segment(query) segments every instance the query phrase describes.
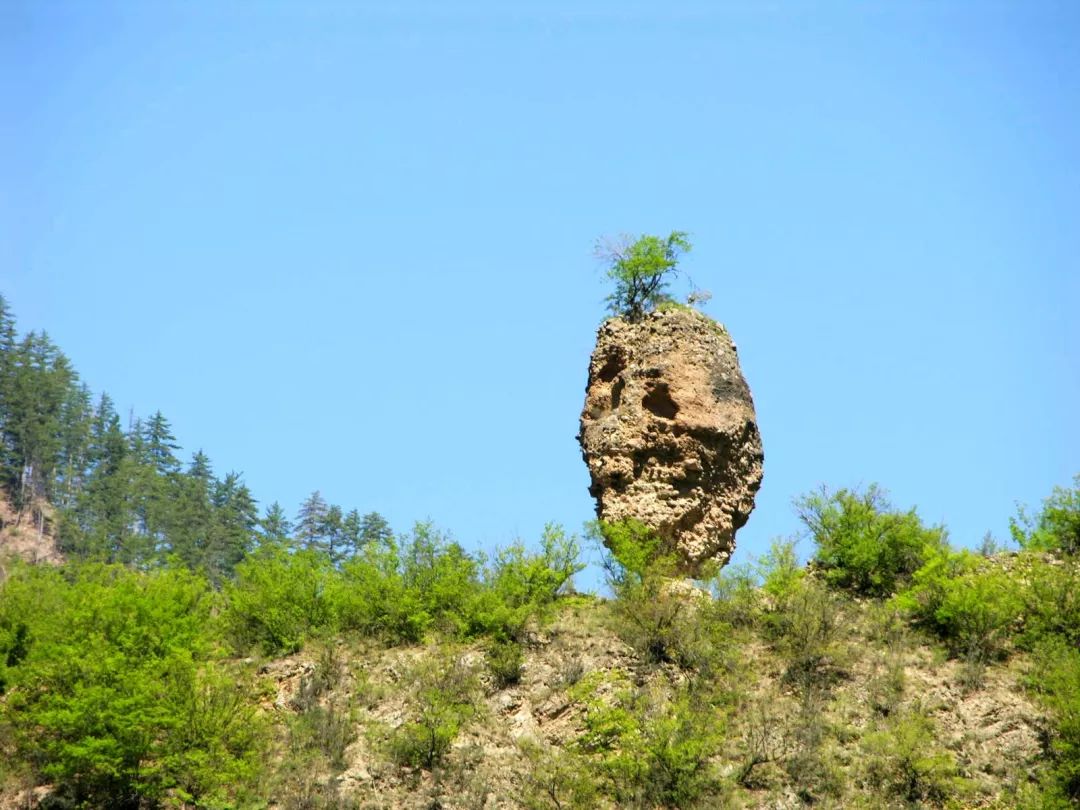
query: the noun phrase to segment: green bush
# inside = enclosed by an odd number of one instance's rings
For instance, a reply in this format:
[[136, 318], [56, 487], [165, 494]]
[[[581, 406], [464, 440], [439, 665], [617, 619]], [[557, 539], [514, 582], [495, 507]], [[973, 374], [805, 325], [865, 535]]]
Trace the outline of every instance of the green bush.
[[336, 574], [327, 556], [317, 551], [307, 550], [291, 553], [278, 546], [267, 546], [237, 565], [235, 580], [225, 586], [226, 604], [224, 619], [233, 643], [240, 649], [256, 646], [268, 655], [288, 654], [299, 650], [307, 637], [315, 633], [332, 629], [334, 625], [333, 611], [327, 597], [327, 589]]
[[635, 689], [619, 676], [594, 673], [587, 676], [570, 690], [571, 699], [585, 704], [585, 731], [574, 744], [574, 749], [590, 758], [611, 797], [620, 807], [683, 807], [691, 805], [721, 785], [712, 763], [724, 740], [725, 719], [711, 704], [707, 694], [684, 687], [669, 693], [656, 689]]
[[1046, 804], [1050, 806], [1075, 806], [1080, 803], [1080, 650], [1058, 640], [1048, 642], [1036, 650], [1036, 670], [1032, 680], [1034, 688], [1050, 714], [1051, 724], [1048, 735], [1049, 748], [1052, 757], [1051, 777]]
[[498, 687], [503, 688], [514, 685], [520, 682], [523, 669], [523, 653], [521, 645], [514, 641], [497, 641], [486, 651], [486, 661]]
[[592, 528], [594, 535], [602, 538], [608, 552], [604, 563], [608, 583], [616, 596], [611, 606], [616, 634], [653, 664], [673, 663], [685, 670], [710, 676], [716, 669], [726, 667], [732, 627], [726, 622], [728, 604], [714, 601], [706, 590], [690, 581], [679, 578], [679, 567], [676, 557], [664, 549], [660, 541], [648, 527], [634, 519], [617, 523], [597, 523]]
[[431, 769], [446, 756], [459, 732], [478, 712], [479, 682], [471, 668], [458, 659], [444, 653], [432, 656], [422, 661], [411, 674], [409, 680], [412, 695], [408, 719], [393, 732], [390, 741], [390, 753], [398, 764]]
[[519, 799], [526, 810], [593, 810], [597, 805], [598, 786], [587, 761], [575, 752], [547, 746], [528, 740], [519, 742], [519, 747], [528, 764], [523, 792]]
[[[87, 805], [116, 807], [154, 805], [168, 796], [210, 807], [234, 806], [257, 778], [264, 741], [262, 723], [247, 699], [249, 674], [215, 660], [212, 610], [216, 599], [205, 580], [181, 569], [140, 573], [118, 566], [70, 565], [62, 570], [39, 568], [20, 571], [5, 582], [0, 593], [0, 625], [9, 624], [14, 616], [28, 628], [20, 655], [12, 657], [9, 650], [3, 720], [13, 728], [19, 755], [35, 767], [39, 778], [55, 783], [59, 795]], [[26, 599], [33, 598], [34, 609], [27, 611]]]
[[883, 490], [872, 484], [864, 493], [843, 489], [833, 493], [824, 490], [798, 498], [795, 504], [800, 518], [811, 534], [817, 547], [814, 563], [822, 569], [829, 584], [865, 595], [879, 597], [888, 596], [908, 581], [934, 551], [944, 544], [945, 533], [942, 527], [925, 527], [915, 511], [901, 512], [894, 509]]
[[892, 715], [884, 720], [878, 729], [866, 735], [861, 744], [863, 759], [861, 763], [865, 780], [870, 788], [907, 803], [941, 806], [950, 800], [954, 801], [968, 790], [968, 783], [960, 775], [959, 768], [951, 755], [937, 744], [934, 727], [930, 719], [918, 710]]
[[1003, 653], [1012, 632], [1024, 610], [1020, 587], [1006, 571], [968, 551], [954, 552], [944, 546], [935, 550], [925, 564], [913, 576], [911, 586], [896, 597], [895, 603], [910, 615], [915, 622], [931, 630], [945, 641], [954, 655], [962, 655], [973, 661], [985, 662]]
[[821, 583], [811, 577], [792, 581], [782, 599], [774, 600], [772, 608], [764, 613], [763, 618], [766, 632], [786, 661], [785, 679], [804, 688], [826, 685], [845, 665], [845, 651], [841, 643], [842, 613], [836, 596]]
[[764, 606], [759, 581], [760, 569], [756, 570], [750, 565], [745, 564], [740, 566], [730, 566], [722, 570], [710, 583], [713, 600], [713, 613], [717, 620], [734, 628], [751, 628], [757, 625], [761, 618]]
[[762, 584], [762, 590], [775, 601], [782, 602], [789, 598], [793, 591], [799, 586], [806, 574], [806, 570], [799, 563], [795, 548], [795, 541], [775, 539], [771, 544], [769, 552], [758, 561], [758, 571]]
[[353, 632], [393, 644], [421, 642], [432, 631], [455, 639], [489, 635], [502, 639], [519, 639], [529, 618], [544, 612], [580, 568], [577, 541], [552, 524], [545, 528], [539, 552], [530, 552], [520, 543], [499, 551], [489, 568], [429, 523], [419, 523], [399, 543], [393, 536], [367, 544], [354, 556], [336, 568], [325, 553], [309, 550], [292, 553], [277, 545], [267, 545], [238, 566], [235, 581], [226, 586], [226, 622], [235, 645], [241, 650], [255, 645], [271, 656], [298, 651], [308, 637], [335, 630]]
[[1024, 577], [1018, 582], [1017, 589], [1023, 600], [1024, 629], [1020, 640], [1027, 648], [1034, 648], [1044, 642], [1058, 639], [1076, 648], [1080, 648], [1080, 561], [1074, 557], [1063, 561], [1051, 561], [1036, 555], [1020, 559]]
[[496, 552], [493, 564], [485, 571], [486, 593], [478, 607], [474, 630], [481, 630], [499, 637], [519, 640], [528, 620], [534, 616], [543, 614], [572, 580], [573, 575], [584, 567], [579, 561], [580, 551], [576, 537], [568, 536], [560, 526], [549, 524], [543, 530], [539, 553], [532, 553], [521, 543], [513, 544]]
[[1072, 556], [1080, 552], [1080, 473], [1074, 477], [1072, 488], [1055, 487], [1051, 495], [1043, 501], [1043, 506], [1038, 515], [1032, 516], [1021, 506], [1018, 516], [1010, 521], [1010, 529], [1013, 538], [1022, 549], [1040, 551], [1053, 551]]

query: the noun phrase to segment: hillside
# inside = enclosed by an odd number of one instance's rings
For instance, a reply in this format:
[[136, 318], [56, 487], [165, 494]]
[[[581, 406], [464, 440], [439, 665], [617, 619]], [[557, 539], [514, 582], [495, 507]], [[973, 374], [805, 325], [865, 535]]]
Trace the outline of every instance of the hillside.
[[[1031, 550], [982, 557], [925, 542], [913, 571], [878, 565], [904, 542], [936, 536], [913, 515], [880, 508], [852, 523], [861, 501], [840, 492], [818, 514], [847, 523], [846, 535], [817, 535], [814, 564], [800, 567], [790, 544], [779, 543], [753, 570], [737, 568], [695, 584], [670, 578], [672, 565], [638, 526], [602, 527], [611, 546], [609, 599], [565, 593], [578, 560], [576, 541], [551, 526], [535, 552], [515, 545], [485, 565], [424, 523], [335, 567], [324, 553], [265, 549], [239, 564], [235, 579], [217, 591], [206, 577], [168, 566], [143, 573], [119, 566], [69, 562], [63, 567], [14, 565], [0, 588], [0, 747], [0, 807], [548, 808], [629, 807], [1067, 807], [1077, 799], [1077, 719], [1080, 711], [1080, 563], [1068, 553]], [[1064, 498], [1080, 492], [1061, 490], [1049, 500], [1024, 543], [1032, 547]], [[874, 592], [879, 576], [857, 583], [867, 573], [896, 575], [896, 589]], [[861, 555], [869, 541], [883, 553], [867, 568]]]
[[582, 569], [580, 541], [553, 523], [532, 543], [517, 542], [488, 556], [467, 549], [428, 521], [398, 532], [378, 513], [344, 509], [313, 491], [292, 521], [276, 502], [261, 513], [238, 473], [217, 476], [201, 450], [183, 467], [169, 423], [160, 412], [123, 427], [107, 394], [96, 404], [67, 359], [44, 333], [15, 337], [14, 321], [0, 303], [0, 808], [454, 808], [929, 807], [1066, 808], [1080, 802], [1080, 476], [1011, 524], [1016, 551], [954, 549], [944, 529], [890, 503], [880, 488], [812, 492], [795, 502], [811, 560], [802, 565], [791, 540], [750, 564], [719, 569], [727, 550], [688, 568], [680, 550], [631, 514], [589, 525], [590, 539], [605, 556], [606, 596], [575, 594], [572, 577]]
[[[560, 606], [552, 623], [526, 640], [519, 683], [502, 686], [485, 662], [484, 645], [379, 649], [337, 639], [297, 655], [268, 662], [257, 671], [274, 686], [264, 705], [283, 726], [319, 708], [354, 716], [352, 734], [339, 738], [340, 762], [289, 775], [282, 806], [343, 806], [416, 808], [662, 806], [801, 807], [904, 807], [910, 803], [972, 807], [1013, 807], [1043, 760], [1039, 736], [1046, 715], [1022, 686], [1030, 662], [1023, 656], [989, 667], [975, 684], [963, 662], [949, 659], [942, 648], [912, 636], [869, 606], [847, 601], [838, 610], [828, 673], [820, 684], [801, 683], [790, 676], [791, 658], [760, 632], [748, 627], [722, 641], [725, 670], [703, 685], [700, 674], [648, 661], [618, 636], [610, 604], [573, 597]], [[476, 712], [434, 768], [402, 766], [393, 757], [394, 730], [417, 710], [414, 678], [434, 665], [467, 667], [477, 675]], [[694, 689], [707, 689], [710, 718], [688, 716], [681, 706]], [[604, 735], [624, 743], [637, 736], [639, 762], [615, 762], [622, 754]], [[680, 758], [697, 756], [695, 734], [708, 749], [696, 773]]]

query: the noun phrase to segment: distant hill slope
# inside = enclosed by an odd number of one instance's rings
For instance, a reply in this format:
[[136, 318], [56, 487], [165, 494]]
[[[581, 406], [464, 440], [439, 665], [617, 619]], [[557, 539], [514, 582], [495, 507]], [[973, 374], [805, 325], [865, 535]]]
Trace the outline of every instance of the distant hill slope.
[[51, 517], [53, 510], [51, 506], [45, 503], [36, 504], [34, 511], [41, 511], [45, 517], [39, 528], [27, 515], [19, 523], [17, 512], [0, 488], [0, 566], [8, 558], [17, 558], [30, 562], [62, 563], [64, 559], [55, 542]]

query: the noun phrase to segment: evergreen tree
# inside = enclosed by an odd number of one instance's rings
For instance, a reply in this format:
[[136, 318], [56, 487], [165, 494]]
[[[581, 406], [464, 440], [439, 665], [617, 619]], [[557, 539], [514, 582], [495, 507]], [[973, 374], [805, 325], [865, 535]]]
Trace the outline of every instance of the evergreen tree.
[[44, 333], [30, 332], [15, 350], [11, 387], [7, 401], [8, 417], [5, 421], [6, 440], [12, 451], [18, 480], [13, 492], [20, 517], [34, 499], [50, 495], [61, 446], [61, 412], [70, 387], [76, 383], [76, 376], [67, 359]]
[[194, 454], [187, 470], [175, 478], [174, 507], [167, 531], [167, 542], [163, 553], [177, 557], [179, 561], [194, 570], [202, 566], [205, 560], [212, 527], [214, 512], [211, 496], [214, 480], [209, 458], [200, 450]]
[[355, 555], [362, 546], [361, 531], [362, 533], [362, 519], [357, 509], [352, 509], [346, 514], [342, 524], [342, 528], [341, 532], [344, 546], [348, 549], [348, 556]]
[[130, 456], [129, 445], [112, 402], [107, 394], [102, 394], [92, 420], [88, 452], [90, 467], [86, 484], [77, 501], [75, 520], [79, 530], [77, 535], [62, 538], [62, 546], [65, 551], [79, 557], [99, 559], [110, 562], [130, 559], [134, 556], [132, 547], [134, 516], [132, 493], [133, 461]]
[[322, 546], [334, 565], [338, 565], [351, 554], [344, 534], [344, 519], [341, 507], [336, 505], [329, 505], [321, 529]]
[[213, 583], [218, 584], [226, 577], [231, 575], [234, 569], [254, 544], [258, 522], [258, 515], [256, 503], [247, 487], [242, 483], [239, 474], [233, 472], [213, 484], [211, 498], [213, 509], [213, 519], [203, 556], [202, 565]]
[[291, 536], [293, 527], [281, 505], [275, 501], [267, 507], [265, 514], [259, 523], [261, 534], [260, 543], [265, 544], [276, 544], [287, 547], [291, 546], [292, 540]]
[[94, 414], [89, 387], [83, 385], [69, 387], [61, 412], [61, 441], [56, 499], [56, 505], [64, 509], [73, 508], [79, 493], [82, 489], [91, 464], [90, 455], [91, 437]]
[[296, 520], [296, 534], [301, 547], [307, 549], [322, 549], [323, 534], [326, 524], [329, 507], [317, 489], [302, 504]]
[[15, 321], [5, 299], [0, 294], [0, 484], [10, 491], [18, 480], [18, 464], [15, 456], [11, 426], [13, 409], [14, 383], [16, 364], [17, 333], [15, 327]]
[[158, 475], [164, 476], [179, 470], [181, 464], [172, 451], [180, 449], [178, 445], [168, 422], [159, 409], [142, 427], [141, 432], [146, 458]]
[[360, 524], [358, 548], [362, 546], [369, 546], [378, 547], [391, 544], [394, 536], [389, 524], [381, 514], [373, 511], [364, 515], [360, 520]]

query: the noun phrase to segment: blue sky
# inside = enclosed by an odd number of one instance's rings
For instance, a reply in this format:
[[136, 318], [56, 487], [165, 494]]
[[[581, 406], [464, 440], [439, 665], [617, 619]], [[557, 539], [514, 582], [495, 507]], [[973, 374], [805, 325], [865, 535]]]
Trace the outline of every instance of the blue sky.
[[90, 385], [140, 415], [162, 409], [187, 451], [204, 448], [220, 473], [238, 469], [263, 505], [279, 499], [290, 512], [314, 489], [347, 508], [382, 511], [399, 529], [428, 516], [471, 548], [536, 537], [546, 520], [577, 529], [593, 512], [575, 438], [589, 355], [607, 291], [591, 248], [600, 235], [688, 230], [695, 245], [683, 268], [714, 296], [706, 311], [730, 327], [755, 397], [766, 454], [764, 484], [735, 559], [744, 561], [797, 528], [790, 499], [823, 483], [838, 487], [880, 481], [897, 503], [948, 525], [955, 542], [975, 546], [987, 529], [1004, 539], [1016, 500], [1035, 503], [1080, 470], [1080, 218], [1080, 7], [1071, 2], [757, 3], [82, 3], [8, 1], [0, 6], [0, 283], [23, 329], [49, 330]]

